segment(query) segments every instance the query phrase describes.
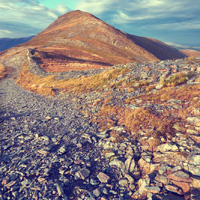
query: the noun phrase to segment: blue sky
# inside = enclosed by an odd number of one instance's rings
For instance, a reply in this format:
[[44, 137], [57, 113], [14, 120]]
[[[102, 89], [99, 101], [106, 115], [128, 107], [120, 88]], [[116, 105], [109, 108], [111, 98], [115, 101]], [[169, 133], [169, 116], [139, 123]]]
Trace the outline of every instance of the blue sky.
[[159, 39], [164, 42], [173, 43], [185, 46], [200, 47], [200, 11], [199, 0], [122, 0], [46, 0], [0, 0], [0, 38], [7, 37], [14, 38], [30, 36], [39, 33], [54, 21], [61, 15], [76, 9], [92, 13], [104, 21], [121, 30], [131, 34]]

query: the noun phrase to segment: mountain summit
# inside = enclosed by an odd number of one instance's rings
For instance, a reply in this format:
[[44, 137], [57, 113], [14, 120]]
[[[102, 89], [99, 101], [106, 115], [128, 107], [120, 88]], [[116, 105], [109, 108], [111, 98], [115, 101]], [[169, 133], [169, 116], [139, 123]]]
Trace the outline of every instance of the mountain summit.
[[20, 46], [26, 46], [37, 47], [36, 51], [43, 68], [47, 71], [51, 72], [55, 72], [71, 70], [81, 70], [105, 67], [117, 64], [122, 64], [131, 62], [154, 61], [169, 59], [176, 59], [185, 57], [185, 55], [177, 50], [159, 41], [142, 37], [130, 35], [119, 30], [113, 27], [94, 16], [86, 12], [78, 11], [73, 11], [59, 17], [59, 18], [43, 31], [36, 36], [32, 40]]

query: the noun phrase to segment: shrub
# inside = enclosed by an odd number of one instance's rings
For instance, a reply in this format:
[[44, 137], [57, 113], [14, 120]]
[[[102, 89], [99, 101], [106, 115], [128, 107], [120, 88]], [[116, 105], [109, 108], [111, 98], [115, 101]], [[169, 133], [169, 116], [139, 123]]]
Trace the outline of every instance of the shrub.
[[190, 78], [193, 76], [191, 73], [186, 73], [180, 72], [175, 74], [174, 74], [170, 76], [165, 80], [164, 81], [164, 86], [173, 87], [186, 83], [189, 79]]

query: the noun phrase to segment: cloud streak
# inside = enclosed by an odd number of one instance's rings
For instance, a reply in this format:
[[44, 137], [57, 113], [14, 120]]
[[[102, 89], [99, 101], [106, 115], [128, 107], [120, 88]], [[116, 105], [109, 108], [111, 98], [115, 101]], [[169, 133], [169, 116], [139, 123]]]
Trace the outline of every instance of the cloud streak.
[[[91, 12], [96, 15], [106, 22], [123, 29], [125, 31], [134, 34], [140, 34], [144, 36], [151, 37], [157, 37], [157, 39], [166, 40], [179, 40], [179, 43], [183, 41], [183, 34], [187, 35], [190, 31], [191, 34], [188, 40], [192, 41], [192, 39], [197, 42], [197, 35], [200, 34], [200, 14], [199, 0], [157, 0], [109, 0], [79, 0], [76, 8], [84, 11]], [[168, 37], [162, 33], [168, 34], [169, 39], [166, 38]], [[182, 37], [179, 37], [180, 34]]]
[[[200, 33], [200, 14], [199, 0], [141, 0], [75, 0], [72, 2], [77, 4], [76, 9], [92, 13], [101, 19], [121, 30], [129, 33], [142, 36], [151, 37], [164, 41], [169, 41], [177, 43], [182, 43], [186, 42], [200, 45], [199, 37]], [[55, 0], [53, 4], [51, 0], [0, 0], [0, 11], [1, 15], [0, 20], [0, 37], [24, 37], [39, 33], [54, 21], [61, 15], [71, 10], [66, 5], [71, 1], [69, 0], [65, 0], [61, 1]], [[56, 2], [62, 2], [62, 5], [57, 3], [57, 7], [53, 8], [48, 7], [48, 1], [49, 5], [56, 5]]]
[[0, 11], [1, 15], [0, 22], [0, 38], [5, 37], [23, 37], [32, 35], [36, 34], [44, 29], [58, 17], [63, 14], [69, 11], [69, 9], [64, 5], [58, 5], [58, 7], [54, 9], [51, 9], [41, 4], [39, 4], [39, 1], [35, 0], [9, 0], [5, 2], [5, 0], [0, 0]]

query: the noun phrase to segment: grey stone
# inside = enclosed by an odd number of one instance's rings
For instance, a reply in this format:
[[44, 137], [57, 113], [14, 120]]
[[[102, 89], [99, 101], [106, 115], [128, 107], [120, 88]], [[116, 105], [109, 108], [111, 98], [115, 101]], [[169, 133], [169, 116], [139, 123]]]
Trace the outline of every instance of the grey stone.
[[99, 197], [101, 193], [100, 192], [100, 191], [98, 187], [97, 189], [93, 190], [93, 195], [97, 197]]
[[157, 152], [158, 151], [165, 153], [163, 152], [174, 151], [178, 151], [178, 147], [177, 146], [170, 143], [166, 143], [166, 144], [159, 145], [157, 148]]
[[128, 185], [128, 180], [126, 179], [122, 179], [119, 181], [119, 185], [124, 187]]
[[146, 185], [145, 189], [147, 192], [154, 193], [159, 193], [160, 191], [160, 187], [156, 186], [153, 187], [147, 186]]
[[189, 163], [195, 165], [200, 165], [200, 155], [194, 155], [189, 158]]
[[90, 182], [91, 185], [98, 185], [97, 181], [93, 179], [91, 179]]
[[97, 177], [101, 183], [107, 183], [110, 178], [109, 176], [102, 172], [100, 172], [97, 176]]
[[119, 168], [119, 170], [120, 168], [123, 173], [125, 170], [125, 166], [123, 162], [117, 159], [115, 159], [108, 164], [111, 166], [115, 166]]
[[194, 175], [200, 176], [200, 168], [196, 166], [190, 164], [189, 166], [188, 164], [188, 171], [192, 173]]
[[84, 168], [79, 171], [80, 176], [82, 179], [86, 179], [89, 175], [90, 174], [90, 170], [86, 169], [88, 168]]
[[61, 146], [58, 150], [58, 154], [62, 154], [66, 152], [66, 146], [65, 145]]
[[200, 126], [200, 117], [188, 117], [187, 120], [187, 122], [193, 124], [197, 126]]

